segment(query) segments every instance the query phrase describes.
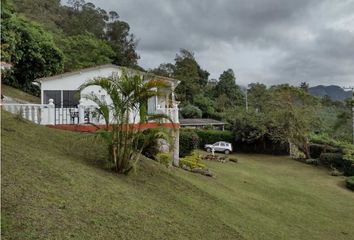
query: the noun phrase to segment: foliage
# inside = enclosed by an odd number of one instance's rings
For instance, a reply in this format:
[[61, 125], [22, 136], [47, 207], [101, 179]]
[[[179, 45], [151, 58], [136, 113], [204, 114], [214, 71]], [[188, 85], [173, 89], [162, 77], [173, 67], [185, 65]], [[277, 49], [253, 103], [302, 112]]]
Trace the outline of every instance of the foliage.
[[180, 110], [181, 115], [185, 118], [201, 118], [202, 116], [202, 111], [196, 106], [190, 104], [183, 107]]
[[171, 154], [169, 153], [158, 153], [156, 156], [157, 161], [163, 165], [167, 167], [171, 164], [172, 158]]
[[[116, 75], [106, 78], [98, 78], [81, 85], [80, 90], [90, 86], [98, 86], [105, 90], [112, 101], [111, 105], [95, 95], [91, 95], [83, 96], [93, 101], [98, 105], [98, 110], [105, 120], [106, 124], [105, 131], [97, 131], [97, 136], [106, 142], [112, 163], [114, 168], [117, 173], [127, 173], [135, 166], [144, 147], [145, 141], [143, 145], [139, 145], [140, 140], [144, 133], [141, 126], [147, 121], [152, 120], [156, 120], [168, 117], [164, 115], [148, 115], [146, 109], [146, 103], [149, 98], [159, 95], [159, 91], [153, 91], [157, 88], [162, 89], [167, 89], [170, 87], [164, 80], [152, 79], [149, 81], [144, 81], [139, 74], [132, 72], [123, 72], [121, 76]], [[134, 122], [138, 121], [137, 126], [130, 124], [132, 118]]]
[[200, 92], [201, 87], [206, 85], [209, 73], [201, 68], [195, 59], [194, 54], [186, 49], [181, 49], [179, 54], [176, 55], [175, 62], [174, 72], [173, 77], [181, 81], [179, 85], [177, 86], [176, 91], [179, 100], [184, 101], [189, 101], [193, 103], [193, 98], [196, 94]]
[[142, 153], [143, 154], [149, 158], [156, 159], [156, 156], [159, 152], [158, 139], [162, 139], [166, 140], [170, 147], [171, 146], [173, 145], [173, 134], [172, 132], [173, 130], [162, 127], [155, 127], [157, 128], [148, 129], [144, 130], [144, 133], [139, 140], [139, 146], [143, 146]]
[[345, 159], [343, 154], [341, 153], [322, 153], [320, 157], [321, 164], [325, 165], [326, 166], [334, 167], [343, 171], [345, 176], [353, 176], [354, 174], [354, 161], [346, 159]]
[[[77, 40], [82, 40], [84, 44], [79, 48], [89, 57], [84, 61], [90, 63], [101, 64], [102, 60], [123, 66], [138, 68], [137, 63], [139, 57], [136, 52], [137, 42], [134, 35], [130, 33], [130, 27], [128, 23], [119, 19], [119, 14], [114, 11], [108, 11], [96, 6], [92, 3], [81, 0], [70, 0], [67, 5], [62, 5], [59, 0], [14, 0], [16, 10], [30, 19], [43, 24], [44, 28], [49, 31], [55, 36], [56, 44], [61, 50], [68, 50], [68, 46], [65, 39], [70, 40], [76, 36], [82, 36], [75, 39], [74, 45], [78, 45]], [[67, 61], [64, 67], [66, 71], [72, 70], [71, 63]], [[71, 59], [70, 51], [65, 51], [66, 59]], [[94, 54], [102, 54], [96, 61]], [[93, 48], [95, 53], [88, 54]], [[108, 55], [110, 61], [106, 61]], [[87, 38], [87, 34], [92, 35]], [[87, 65], [83, 63], [83, 68]], [[101, 52], [98, 50], [102, 48]]]
[[217, 97], [223, 94], [225, 94], [231, 102], [232, 104], [237, 105], [241, 105], [243, 102], [243, 95], [240, 89], [236, 84], [236, 78], [234, 73], [232, 69], [229, 69], [225, 71], [220, 75], [219, 80], [215, 88], [215, 94]]
[[268, 132], [267, 124], [267, 117], [264, 113], [260, 112], [255, 112], [251, 111], [253, 112], [239, 112], [234, 118], [233, 128], [233, 132], [237, 139], [241, 140], [243, 142], [251, 143], [257, 140], [262, 139], [263, 139]]
[[267, 91], [267, 89], [266, 85], [259, 83], [252, 83], [248, 85], [249, 89], [247, 90], [248, 102], [249, 107], [251, 110], [252, 112], [253, 108], [255, 112], [264, 112], [264, 106], [267, 101], [269, 101], [270, 97], [271, 97], [269, 91]]
[[212, 144], [219, 141], [224, 141], [232, 143], [234, 142], [234, 138], [232, 132], [228, 131], [210, 130], [194, 129], [195, 133], [198, 135], [199, 139], [199, 146], [200, 148], [204, 148], [204, 145], [207, 144]]
[[193, 130], [189, 129], [180, 129], [179, 144], [179, 155], [180, 157], [184, 157], [188, 155], [194, 150], [198, 148], [199, 144], [199, 137]]
[[348, 188], [354, 191], [354, 176], [350, 176], [352, 177], [348, 177], [346, 180], [346, 184], [347, 188]]
[[90, 67], [104, 64], [112, 62], [112, 58], [114, 54], [112, 49], [107, 42], [98, 39], [91, 33], [85, 33], [87, 34], [78, 35], [66, 38], [64, 41], [64, 46], [63, 50], [65, 55], [65, 70], [68, 71]]
[[275, 141], [286, 142], [294, 144], [308, 157], [310, 156], [308, 145], [309, 141], [308, 137], [314, 127], [318, 123], [318, 119], [316, 117], [317, 103], [316, 99], [300, 89], [286, 85], [281, 85], [277, 86], [274, 86], [270, 89], [271, 99], [266, 106], [266, 111], [270, 120], [269, 135]]
[[44, 77], [60, 73], [63, 69], [63, 53], [56, 47], [51, 35], [40, 26], [30, 21], [23, 17], [19, 17], [14, 13], [3, 9], [2, 22], [1, 28], [2, 32], [1, 36], [2, 54], [5, 58], [4, 60], [11, 62], [13, 66], [11, 74], [6, 75], [6, 79], [2, 82], [30, 92], [38, 93], [38, 89], [32, 85], [32, 81], [38, 78]]
[[202, 116], [207, 118], [215, 115], [214, 102], [213, 100], [203, 94], [196, 94], [193, 99], [194, 105], [198, 107], [202, 112]]
[[194, 152], [190, 155], [188, 155], [182, 158], [180, 158], [180, 162], [179, 163], [181, 167], [184, 165], [192, 169], [196, 168], [200, 168], [205, 169], [206, 167], [206, 165], [201, 162], [201, 159], [197, 153], [198, 152]]

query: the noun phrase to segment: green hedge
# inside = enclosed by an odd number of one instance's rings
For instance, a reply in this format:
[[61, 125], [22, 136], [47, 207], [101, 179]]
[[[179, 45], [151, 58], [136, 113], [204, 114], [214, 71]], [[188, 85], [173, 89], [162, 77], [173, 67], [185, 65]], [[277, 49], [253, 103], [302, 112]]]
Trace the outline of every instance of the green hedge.
[[349, 176], [354, 176], [354, 163], [353, 161], [344, 159], [344, 155], [340, 153], [322, 153], [320, 157], [320, 163], [326, 166], [332, 166], [344, 172], [344, 175]]
[[232, 143], [234, 142], [234, 137], [231, 131], [210, 130], [208, 130], [196, 129], [195, 132], [199, 137], [199, 148], [204, 148], [204, 145], [207, 144], [212, 144], [219, 141], [224, 141]]
[[348, 188], [354, 191], [354, 176], [350, 177], [349, 176], [346, 180], [346, 184], [347, 188]]
[[184, 157], [191, 154], [193, 150], [197, 149], [199, 145], [199, 136], [191, 129], [182, 129], [180, 130], [179, 147], [179, 155], [180, 157]]

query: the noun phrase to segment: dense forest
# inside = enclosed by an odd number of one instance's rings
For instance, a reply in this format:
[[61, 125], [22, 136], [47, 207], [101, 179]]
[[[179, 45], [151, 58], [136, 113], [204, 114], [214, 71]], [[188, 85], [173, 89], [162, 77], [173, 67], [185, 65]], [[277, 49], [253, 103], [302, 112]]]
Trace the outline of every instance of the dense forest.
[[208, 71], [201, 68], [192, 51], [182, 49], [177, 53], [173, 63], [163, 63], [154, 69], [144, 70], [138, 64], [139, 56], [136, 49], [138, 43], [135, 36], [131, 32], [129, 24], [121, 19], [118, 12], [105, 10], [89, 2], [82, 0], [70, 0], [64, 5], [58, 0], [3, 0], [1, 11], [1, 51], [2, 61], [11, 63], [13, 67], [3, 74], [2, 82], [38, 95], [38, 89], [31, 83], [34, 79], [102, 64], [111, 63], [182, 80], [176, 91], [181, 110], [181, 117], [188, 118], [214, 118], [229, 123], [228, 128], [238, 140], [247, 143], [270, 141], [281, 143], [293, 143], [304, 153], [308, 155], [308, 143], [315, 139], [323, 141], [337, 141], [341, 143], [351, 143], [351, 107], [353, 103], [349, 98], [345, 101], [334, 101], [327, 97], [317, 98], [309, 94], [309, 88], [307, 83], [303, 83], [299, 86], [291, 86], [287, 84], [272, 86], [268, 87], [261, 83], [251, 83], [247, 89], [247, 104], [245, 90], [241, 90], [237, 82], [237, 75], [229, 66], [225, 66], [225, 71], [215, 80], [210, 79]]

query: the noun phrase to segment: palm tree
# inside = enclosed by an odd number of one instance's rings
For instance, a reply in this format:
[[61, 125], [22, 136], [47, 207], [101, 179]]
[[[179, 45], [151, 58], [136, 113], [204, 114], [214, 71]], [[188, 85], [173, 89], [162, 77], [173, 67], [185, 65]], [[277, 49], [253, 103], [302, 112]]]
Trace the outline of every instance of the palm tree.
[[[171, 88], [167, 82], [152, 75], [144, 75], [145, 81], [141, 75], [131, 71], [123, 71], [121, 75], [115, 74], [110, 77], [104, 78], [96, 78], [80, 86], [80, 91], [89, 86], [98, 86], [105, 90], [111, 101], [108, 103], [105, 99], [101, 99], [97, 96], [93, 94], [84, 96], [84, 97], [93, 101], [97, 104], [97, 111], [103, 118], [106, 125], [106, 129], [101, 129], [96, 132], [98, 137], [102, 139], [107, 143], [109, 154], [115, 170], [118, 173], [126, 173], [131, 170], [133, 166], [137, 163], [140, 154], [145, 145], [145, 141], [141, 141], [144, 135], [142, 125], [150, 120], [159, 121], [164, 118], [171, 120], [169, 117], [163, 114], [148, 114], [147, 107], [147, 102], [149, 98], [161, 95], [162, 90], [167, 90]], [[135, 124], [131, 124], [132, 120]]]

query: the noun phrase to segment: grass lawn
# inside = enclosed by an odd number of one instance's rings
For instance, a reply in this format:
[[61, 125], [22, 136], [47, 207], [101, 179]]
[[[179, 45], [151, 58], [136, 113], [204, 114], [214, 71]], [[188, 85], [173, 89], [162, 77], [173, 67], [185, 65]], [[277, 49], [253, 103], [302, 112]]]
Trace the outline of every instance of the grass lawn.
[[34, 96], [24, 92], [20, 90], [4, 84], [1, 84], [1, 94], [13, 98], [21, 99], [21, 100], [37, 104], [41, 102], [39, 97]]
[[2, 200], [1, 225], [3, 239], [263, 239], [354, 239], [354, 192], [347, 190], [344, 186], [344, 177], [330, 177], [328, 170], [322, 169], [307, 165], [282, 157], [236, 154], [240, 163], [206, 163], [215, 174], [217, 178], [210, 178], [177, 169], [169, 170], [148, 159], [142, 159], [141, 169], [135, 174], [128, 176], [120, 176], [103, 169], [98, 163], [105, 155], [105, 149], [82, 139], [83, 134], [52, 129], [17, 120], [10, 114], [2, 112], [1, 145], [2, 168], [1, 185]]

